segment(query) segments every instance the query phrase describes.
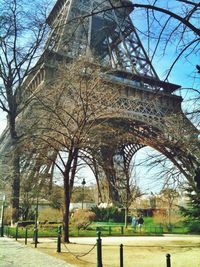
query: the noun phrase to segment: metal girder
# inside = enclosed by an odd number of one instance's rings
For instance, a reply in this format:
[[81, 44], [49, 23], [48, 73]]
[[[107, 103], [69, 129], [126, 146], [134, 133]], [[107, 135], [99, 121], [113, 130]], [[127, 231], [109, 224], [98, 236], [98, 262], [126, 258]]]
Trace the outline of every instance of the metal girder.
[[97, 185], [98, 193], [98, 203], [104, 202], [103, 201], [101, 190], [101, 172], [100, 165], [99, 165], [96, 157], [95, 157], [97, 153], [97, 149], [84, 148], [86, 149], [84, 150], [80, 150], [79, 155], [79, 156], [91, 169], [95, 177]]
[[139, 144], [129, 143], [131, 144], [123, 145], [119, 148], [119, 154], [123, 155], [125, 169], [126, 169], [128, 172], [130, 168], [130, 164], [133, 157], [136, 152], [140, 150], [140, 149], [144, 147], [144, 145], [140, 144]]
[[[109, 107], [112, 111], [118, 110], [117, 114], [110, 117], [102, 118], [103, 123], [113, 126], [114, 134], [102, 131], [98, 137], [103, 140], [98, 145], [96, 150], [84, 148], [86, 152], [82, 152], [82, 156], [92, 169], [95, 174], [97, 181], [99, 181], [99, 169], [103, 169], [108, 180], [110, 191], [110, 198], [115, 201], [119, 201], [119, 194], [116, 187], [118, 180], [118, 175], [116, 167], [116, 158], [121, 156], [125, 173], [129, 170], [131, 159], [136, 152], [143, 146], [151, 146], [165, 155], [190, 179], [200, 161], [199, 156], [199, 149], [198, 132], [182, 112], [181, 107], [182, 98], [171, 94], [181, 86], [160, 81], [142, 44], [130, 16], [132, 8], [111, 8], [128, 2], [125, 0], [121, 1], [113, 0], [108, 1], [96, 0], [57, 0], [55, 6], [47, 19], [50, 29], [49, 37], [46, 44], [46, 49], [35, 68], [35, 72], [29, 75], [23, 85], [24, 89], [23, 98], [28, 99], [55, 74], [55, 65], [59, 65], [61, 61], [68, 62], [82, 55], [88, 55], [90, 59], [97, 57], [101, 65], [110, 70], [102, 73], [103, 79], [113, 87], [120, 85], [121, 89], [118, 102]], [[24, 155], [22, 166], [23, 171], [34, 170], [35, 174], [42, 173], [49, 173], [53, 162], [45, 159], [39, 162], [40, 154]], [[22, 115], [20, 113], [17, 119], [17, 129], [23, 128], [29, 115], [34, 109], [34, 105], [29, 105]], [[8, 129], [2, 134], [0, 152], [2, 160], [6, 150], [11, 148]], [[53, 152], [47, 149], [46, 153], [47, 159]], [[172, 123], [174, 113], [176, 118]], [[178, 126], [181, 130], [176, 133]]]
[[119, 1], [93, 1], [71, 0], [69, 1], [58, 1], [47, 20], [51, 29], [47, 43], [46, 48], [71, 57], [76, 57], [81, 54], [89, 53], [96, 57], [104, 64], [112, 66], [114, 68], [128, 71], [137, 74], [147, 75], [154, 78], [159, 79], [155, 71], [141, 42], [129, 15], [133, 10], [130, 8], [116, 8], [110, 9], [123, 3]]

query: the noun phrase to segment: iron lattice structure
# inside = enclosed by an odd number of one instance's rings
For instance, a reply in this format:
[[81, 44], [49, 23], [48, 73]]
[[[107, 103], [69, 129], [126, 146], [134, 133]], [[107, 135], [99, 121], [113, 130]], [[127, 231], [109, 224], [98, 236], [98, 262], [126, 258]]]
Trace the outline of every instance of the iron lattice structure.
[[[30, 98], [38, 88], [51, 78], [54, 66], [64, 59], [69, 61], [81, 55], [87, 55], [91, 58], [97, 58], [102, 66], [109, 66], [109, 71], [102, 73], [102, 77], [113, 86], [121, 85], [122, 91], [117, 103], [113, 104], [112, 109], [119, 109], [118, 114], [107, 119], [106, 123], [112, 126], [119, 134], [115, 135], [103, 132], [100, 134], [104, 144], [99, 143], [97, 149], [87, 148], [81, 153], [82, 158], [89, 164], [95, 175], [99, 185], [99, 175], [103, 170], [109, 185], [110, 199], [116, 202], [120, 199], [118, 188], [129, 184], [128, 174], [132, 157], [141, 147], [150, 146], [160, 152], [170, 159], [191, 182], [198, 163], [198, 149], [197, 130], [184, 115], [181, 109], [182, 98], [173, 93], [181, 86], [165, 82], [160, 80], [147, 55], [134, 26], [130, 15], [132, 11], [131, 3], [127, 0], [58, 0], [47, 19], [50, 31], [45, 51], [36, 67], [36, 71], [28, 76], [24, 84], [24, 99]], [[53, 172], [52, 161], [43, 159], [33, 151], [28, 159], [25, 155], [22, 167], [26, 173], [30, 172], [37, 176], [39, 172], [51, 177]], [[2, 137], [1, 154], [9, 147], [8, 136], [5, 132]], [[47, 149], [46, 153], [51, 159], [56, 159], [56, 152]]]

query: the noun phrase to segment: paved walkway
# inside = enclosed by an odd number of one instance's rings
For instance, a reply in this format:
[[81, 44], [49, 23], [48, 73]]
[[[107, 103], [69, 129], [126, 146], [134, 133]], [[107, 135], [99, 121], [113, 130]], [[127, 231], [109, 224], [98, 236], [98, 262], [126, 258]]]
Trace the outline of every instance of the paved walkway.
[[4, 237], [0, 237], [0, 267], [76, 267], [56, 258], [40, 252], [38, 250], [31, 248], [19, 243], [16, 241], [12, 239]]

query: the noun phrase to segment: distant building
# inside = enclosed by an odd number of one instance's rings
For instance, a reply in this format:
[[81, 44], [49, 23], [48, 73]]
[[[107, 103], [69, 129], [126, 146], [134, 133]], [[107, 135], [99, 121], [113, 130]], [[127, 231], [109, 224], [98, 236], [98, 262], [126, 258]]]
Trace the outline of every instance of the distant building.
[[[173, 199], [173, 201], [169, 199], [162, 194], [152, 194], [151, 192], [151, 195], [143, 195], [135, 200], [132, 204], [130, 208], [130, 210], [134, 213], [141, 212], [145, 216], [151, 216], [154, 214], [159, 214], [157, 213], [163, 214], [168, 213], [169, 207], [173, 213], [175, 213], [179, 211], [179, 207], [177, 206], [186, 206], [187, 204], [187, 197], [183, 194], [185, 193], [180, 194]], [[172, 201], [171, 203], [170, 205], [170, 201]]]
[[[78, 203], [70, 203], [70, 208], [69, 206], [70, 211], [72, 211], [76, 209], [82, 209], [82, 203], [80, 202]], [[85, 202], [84, 204], [83, 202], [83, 209], [89, 209], [97, 205], [94, 203], [89, 203]]]
[[[51, 207], [50, 202], [48, 200], [44, 199], [39, 199], [38, 202], [38, 211], [40, 211]], [[35, 209], [37, 205], [37, 200], [34, 200], [31, 206], [31, 209], [34, 210], [35, 210]]]

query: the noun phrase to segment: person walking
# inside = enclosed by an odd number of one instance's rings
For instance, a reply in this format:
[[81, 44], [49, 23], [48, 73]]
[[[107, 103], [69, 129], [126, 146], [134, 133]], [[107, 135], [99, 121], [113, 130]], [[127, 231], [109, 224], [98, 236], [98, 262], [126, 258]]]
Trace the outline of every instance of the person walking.
[[131, 225], [132, 223], [132, 225], [134, 232], [136, 232], [137, 220], [135, 216], [136, 215], [133, 215]]
[[140, 215], [140, 216], [137, 221], [140, 231], [141, 234], [141, 229], [143, 225], [144, 222], [143, 215]]

